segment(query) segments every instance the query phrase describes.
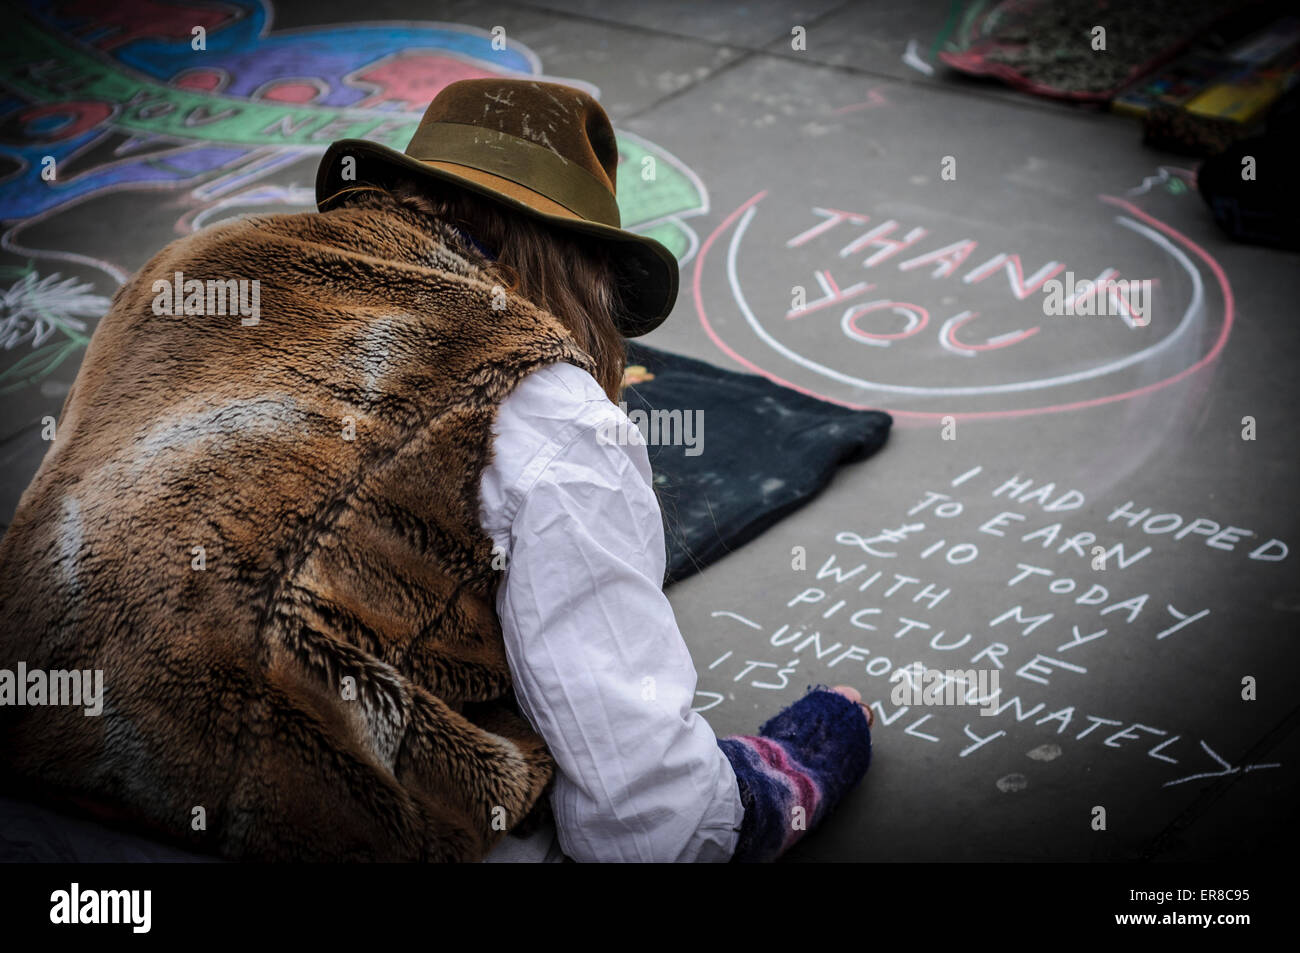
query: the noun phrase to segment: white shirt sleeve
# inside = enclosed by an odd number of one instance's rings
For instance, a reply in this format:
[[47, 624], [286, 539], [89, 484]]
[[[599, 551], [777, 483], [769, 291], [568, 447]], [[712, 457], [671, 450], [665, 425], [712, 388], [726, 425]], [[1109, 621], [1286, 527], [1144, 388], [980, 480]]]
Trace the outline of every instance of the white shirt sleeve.
[[733, 770], [708, 723], [691, 709], [698, 677], [662, 587], [665, 553], [662, 523], [645, 444], [622, 410], [609, 402], [589, 374], [569, 364], [543, 368], [525, 379], [499, 408], [494, 460], [483, 477], [483, 525], [508, 555], [497, 606], [520, 709], [546, 742], [559, 767], [552, 802], [560, 844], [568, 856], [580, 861], [727, 861], [733, 853], [744, 812]]

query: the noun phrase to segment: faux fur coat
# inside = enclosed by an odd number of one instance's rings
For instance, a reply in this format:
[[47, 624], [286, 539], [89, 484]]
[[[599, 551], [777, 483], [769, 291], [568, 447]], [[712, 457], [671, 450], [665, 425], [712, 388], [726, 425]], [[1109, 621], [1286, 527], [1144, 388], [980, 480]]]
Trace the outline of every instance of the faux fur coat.
[[[329, 212], [259, 217], [219, 225], [170, 244], [121, 290], [96, 330], [45, 458], [0, 546], [0, 668], [103, 670], [104, 702], [98, 717], [72, 706], [0, 707], [0, 771], [16, 782], [226, 857], [273, 860], [471, 860], [480, 858], [537, 803], [554, 770], [544, 744], [517, 714], [494, 603], [503, 560], [479, 524], [479, 481], [491, 454], [491, 428], [498, 405], [529, 371], [560, 360], [595, 369], [554, 317], [488, 283], [480, 265], [446, 228], [412, 212], [345, 208]], [[257, 281], [258, 315], [165, 313], [190, 281]]]

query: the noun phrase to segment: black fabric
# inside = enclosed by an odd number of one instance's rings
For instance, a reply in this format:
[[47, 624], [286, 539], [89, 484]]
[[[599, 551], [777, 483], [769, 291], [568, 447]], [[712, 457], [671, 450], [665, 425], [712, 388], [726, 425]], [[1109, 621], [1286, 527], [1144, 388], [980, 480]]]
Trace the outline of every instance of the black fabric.
[[[1236, 241], [1293, 250], [1300, 249], [1300, 187], [1294, 175], [1294, 158], [1300, 146], [1300, 86], [1285, 95], [1272, 109], [1264, 135], [1241, 140], [1203, 163], [1197, 173], [1198, 188], [1220, 227]], [[1254, 160], [1256, 178], [1243, 179], [1243, 161], [1247, 156]]]
[[697, 360], [629, 341], [628, 365], [642, 365], [653, 378], [627, 387], [624, 398], [628, 413], [660, 411], [702, 412], [702, 452], [689, 456], [690, 446], [651, 442], [649, 454], [664, 518], [668, 551], [666, 584], [686, 578], [750, 540], [815, 496], [830, 480], [839, 464], [867, 458], [887, 440], [893, 418], [883, 412], [854, 410], [805, 396], [760, 377], [731, 371]]
[[94, 821], [5, 795], [0, 795], [0, 863], [130, 863], [151, 862], [167, 863], [198, 862], [211, 863], [220, 862], [220, 858], [201, 855], [149, 839], [133, 832], [112, 828]]

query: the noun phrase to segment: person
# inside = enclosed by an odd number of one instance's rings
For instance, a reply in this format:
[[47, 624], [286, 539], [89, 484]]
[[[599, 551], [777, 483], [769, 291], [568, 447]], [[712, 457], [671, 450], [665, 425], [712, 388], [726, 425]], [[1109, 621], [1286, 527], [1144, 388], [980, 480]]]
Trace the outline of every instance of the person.
[[[246, 218], [212, 227], [165, 248], [120, 291], [93, 338], [45, 459], [0, 547], [0, 592], [7, 652], [34, 668], [103, 669], [107, 697], [100, 720], [63, 708], [6, 708], [0, 727], [0, 759], [26, 788], [202, 850], [242, 859], [753, 861], [774, 859], [821, 822], [868, 771], [872, 714], [853, 688], [816, 686], [752, 734], [719, 739], [692, 706], [698, 676], [662, 588], [666, 547], [645, 443], [617, 404], [624, 379], [624, 339], [652, 331], [671, 311], [679, 285], [675, 257], [656, 241], [621, 229], [616, 194], [618, 150], [609, 118], [589, 94], [563, 85], [508, 78], [450, 83], [431, 103], [405, 154], [362, 139], [334, 142], [318, 166], [316, 213]], [[204, 284], [258, 280], [258, 315], [215, 313]]]

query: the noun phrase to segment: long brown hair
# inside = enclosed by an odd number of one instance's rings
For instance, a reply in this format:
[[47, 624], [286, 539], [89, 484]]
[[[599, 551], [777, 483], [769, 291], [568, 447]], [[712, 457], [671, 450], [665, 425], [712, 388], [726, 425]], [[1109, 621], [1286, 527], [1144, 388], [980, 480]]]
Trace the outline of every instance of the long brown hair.
[[613, 403], [620, 401], [626, 362], [625, 342], [614, 321], [619, 307], [613, 261], [608, 247], [596, 241], [559, 231], [464, 191], [417, 186], [399, 182], [388, 188], [364, 185], [347, 188], [331, 198], [340, 204], [381, 205], [390, 201], [454, 225], [495, 256], [495, 261], [483, 259], [482, 267], [510, 293], [520, 294], [535, 306], [555, 316], [596, 364], [596, 380]]

